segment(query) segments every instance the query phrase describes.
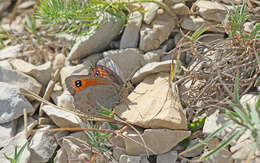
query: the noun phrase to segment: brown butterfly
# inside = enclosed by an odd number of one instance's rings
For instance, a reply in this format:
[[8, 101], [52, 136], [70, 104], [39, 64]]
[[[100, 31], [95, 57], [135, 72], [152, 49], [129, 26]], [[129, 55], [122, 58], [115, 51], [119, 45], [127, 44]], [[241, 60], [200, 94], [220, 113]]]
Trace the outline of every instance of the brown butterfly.
[[103, 66], [98, 65], [91, 69], [90, 75], [73, 75], [66, 78], [65, 82], [68, 90], [74, 98], [74, 104], [76, 108], [85, 113], [91, 114], [95, 114], [99, 111], [101, 111], [99, 104], [109, 109], [113, 108], [117, 104], [120, 102], [120, 87], [123, 83], [119, 76], [111, 70]]

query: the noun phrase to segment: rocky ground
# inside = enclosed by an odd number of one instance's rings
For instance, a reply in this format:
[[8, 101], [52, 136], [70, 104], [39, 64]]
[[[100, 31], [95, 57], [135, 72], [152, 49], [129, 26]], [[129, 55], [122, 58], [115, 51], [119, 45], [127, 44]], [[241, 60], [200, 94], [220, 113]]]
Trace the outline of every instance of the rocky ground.
[[[240, 101], [244, 106], [246, 102], [251, 106], [255, 105], [260, 90], [259, 71], [256, 60], [260, 45], [258, 41], [243, 40], [239, 37], [228, 38], [229, 27], [223, 25], [228, 9], [234, 9], [231, 4], [231, 0], [157, 0], [167, 5], [169, 11], [157, 3], [141, 3], [144, 13], [136, 11], [128, 15], [127, 25], [119, 18], [103, 12], [97, 20], [99, 26], [92, 28], [87, 36], [80, 36], [64, 33], [58, 33], [51, 27], [43, 27], [41, 20], [34, 21], [31, 17], [36, 10], [35, 6], [41, 3], [36, 0], [0, 0], [0, 101], [0, 162], [9, 162], [3, 155], [13, 157], [17, 145], [19, 150], [25, 143], [25, 147], [19, 162], [54, 162], [58, 163], [75, 162], [96, 162], [143, 163], [182, 163], [197, 160], [239, 129], [240, 125], [233, 125], [226, 129], [204, 145], [183, 155], [178, 155], [207, 137], [228, 121], [229, 117], [217, 108], [222, 107], [227, 107], [227, 100], [233, 100], [234, 85], [236, 74], [239, 74], [239, 86]], [[113, 109], [114, 113], [107, 118], [82, 113], [73, 103], [76, 97], [71, 95], [65, 82], [66, 78], [72, 75], [89, 75], [92, 66], [97, 64], [108, 67], [121, 77], [124, 83], [120, 88], [120, 96], [122, 91], [126, 92]], [[210, 163], [241, 163], [245, 161], [250, 152], [251, 141], [247, 132], [203, 162]], [[260, 1], [250, 0], [246, 2], [247, 12], [250, 16], [241, 29], [246, 33], [251, 33], [256, 25], [260, 20]], [[209, 29], [198, 38], [194, 40], [183, 37], [184, 33], [190, 36], [203, 25]], [[93, 128], [98, 126], [99, 132], [83, 131], [79, 128]], [[202, 120], [197, 129], [192, 128], [190, 124], [198, 120]], [[252, 158], [252, 162], [260, 162], [259, 152]], [[238, 7], [242, 4], [243, 0], [232, 0], [233, 4]], [[179, 75], [172, 76], [178, 69], [182, 70]], [[113, 128], [110, 124], [114, 124], [118, 129]], [[106, 138], [104, 133], [111, 133]], [[95, 124], [87, 122], [95, 120]]]

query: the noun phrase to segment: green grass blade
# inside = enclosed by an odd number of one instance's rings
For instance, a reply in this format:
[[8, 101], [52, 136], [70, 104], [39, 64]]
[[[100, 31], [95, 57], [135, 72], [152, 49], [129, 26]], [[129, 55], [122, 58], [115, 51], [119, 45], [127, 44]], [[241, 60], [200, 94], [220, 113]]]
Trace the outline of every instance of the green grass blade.
[[26, 142], [19, 150], [15, 158], [15, 159], [17, 162], [18, 163], [19, 163], [19, 161], [26, 146], [27, 146], [28, 142]]
[[239, 73], [236, 73], [236, 75], [234, 87], [234, 99], [235, 103], [240, 105], [241, 107], [241, 104], [239, 98]]
[[245, 133], [246, 129], [244, 128], [241, 129], [237, 131], [233, 134], [226, 140], [224, 141], [220, 144], [213, 150], [209, 152], [209, 153], [204, 156], [201, 157], [200, 160], [204, 160], [206, 159], [217, 152], [218, 150], [223, 148], [230, 144], [232, 140], [236, 139], [236, 138], [244, 133]]
[[260, 93], [259, 91], [257, 102], [256, 100], [255, 108], [258, 109], [259, 109], [260, 105]]
[[221, 127], [211, 134], [205, 139], [199, 143], [190, 148], [186, 150], [179, 154], [181, 155], [188, 152], [198, 148], [203, 145], [207, 142], [213, 138], [218, 134], [228, 127], [234, 123], [231, 121], [226, 122], [222, 127]]

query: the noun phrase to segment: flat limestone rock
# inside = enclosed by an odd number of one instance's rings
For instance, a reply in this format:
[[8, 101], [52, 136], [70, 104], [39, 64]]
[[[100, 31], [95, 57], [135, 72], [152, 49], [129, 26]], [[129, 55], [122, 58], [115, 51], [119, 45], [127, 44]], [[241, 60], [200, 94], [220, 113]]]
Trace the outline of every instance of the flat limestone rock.
[[0, 100], [0, 124], [9, 122], [14, 120], [23, 115], [23, 110], [26, 109], [27, 113], [33, 112], [35, 110], [34, 109], [31, 104], [24, 96], [20, 94], [21, 92], [19, 87], [7, 83], [1, 82], [0, 83], [0, 95], [1, 93]]
[[169, 91], [168, 78], [168, 73], [159, 73], [146, 78], [136, 88], [128, 97], [129, 101], [129, 104], [120, 104], [114, 109], [117, 114], [128, 122], [132, 124], [140, 126], [146, 128], [161, 128], [176, 129], [180, 129], [187, 130], [187, 122], [185, 114], [178, 98], [176, 95], [172, 96]]
[[68, 60], [80, 59], [88, 56], [94, 53], [101, 52], [101, 51], [106, 49], [111, 41], [120, 33], [121, 28], [123, 24], [123, 22], [121, 19], [111, 15], [107, 13], [103, 14], [104, 13], [100, 13], [100, 17], [98, 21], [95, 23], [100, 24], [98, 27], [94, 27], [92, 28], [87, 36], [83, 36], [78, 39], [72, 48], [68, 56]]
[[[161, 129], [146, 129], [143, 134], [141, 134], [148, 148], [149, 148], [154, 152], [148, 151], [149, 155], [153, 154], [157, 154], [156, 155], [168, 152], [181, 141], [190, 136], [190, 131], [177, 130]], [[146, 151], [143, 145], [139, 145], [143, 143], [139, 135], [138, 134], [134, 134], [130, 133], [132, 134], [126, 135], [130, 138], [140, 143], [138, 144], [129, 139], [125, 138], [124, 137], [126, 149], [126, 153], [130, 155], [135, 155], [146, 154]]]

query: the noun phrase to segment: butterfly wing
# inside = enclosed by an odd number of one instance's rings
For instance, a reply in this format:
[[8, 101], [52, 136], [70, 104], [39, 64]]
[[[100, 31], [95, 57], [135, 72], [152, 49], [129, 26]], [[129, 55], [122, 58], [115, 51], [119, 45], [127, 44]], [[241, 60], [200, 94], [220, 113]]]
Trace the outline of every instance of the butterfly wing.
[[83, 112], [87, 113], [92, 114], [96, 113], [97, 110], [100, 110], [98, 103], [105, 107], [110, 108], [111, 108], [120, 101], [120, 88], [117, 84], [110, 80], [103, 78], [99, 78], [93, 77], [86, 75], [73, 75], [65, 79], [66, 86], [68, 90], [74, 98], [74, 104], [76, 108]]
[[120, 99], [120, 94], [118, 89], [119, 88], [114, 85], [110, 84], [111, 85], [100, 85], [90, 86], [80, 91], [74, 95], [74, 104], [76, 108], [85, 113], [92, 114], [96, 114], [102, 110], [98, 104], [102, 105], [103, 106], [108, 109], [112, 109], [115, 105], [119, 103]]

